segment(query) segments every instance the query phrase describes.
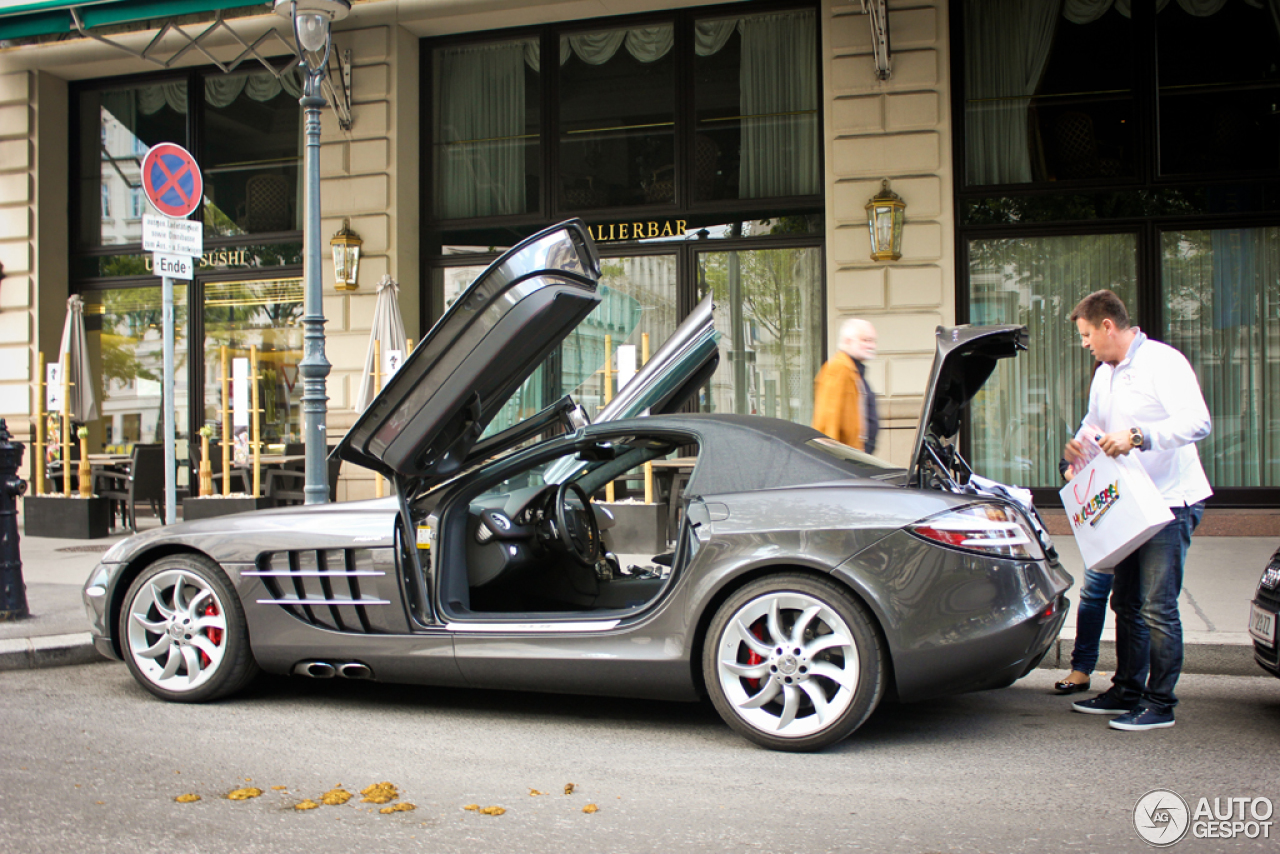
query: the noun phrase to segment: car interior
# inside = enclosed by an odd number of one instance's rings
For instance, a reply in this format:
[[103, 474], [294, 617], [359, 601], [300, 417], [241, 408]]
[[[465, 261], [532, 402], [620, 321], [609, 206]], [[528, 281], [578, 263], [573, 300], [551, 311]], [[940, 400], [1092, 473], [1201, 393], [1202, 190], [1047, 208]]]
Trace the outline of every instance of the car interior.
[[[689, 454], [688, 437], [626, 435], [581, 443], [512, 472], [500, 464], [502, 480], [479, 477], [479, 485], [451, 498], [440, 519], [441, 549], [437, 570], [445, 610], [455, 617], [526, 614], [599, 616], [634, 612], [657, 600], [684, 558], [677, 530], [666, 530], [667, 502], [681, 500], [670, 479], [659, 479], [654, 502], [645, 509], [646, 464]], [[618, 525], [619, 515], [641, 519], [640, 525]]]

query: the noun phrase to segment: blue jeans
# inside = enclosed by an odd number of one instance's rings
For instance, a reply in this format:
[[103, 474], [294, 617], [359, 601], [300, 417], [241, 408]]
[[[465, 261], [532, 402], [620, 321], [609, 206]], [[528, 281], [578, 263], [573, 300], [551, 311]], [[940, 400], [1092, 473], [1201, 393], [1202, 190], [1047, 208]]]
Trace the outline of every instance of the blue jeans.
[[[1150, 540], [1116, 566], [1111, 603], [1117, 617], [1117, 668], [1110, 693], [1120, 701], [1135, 708], [1145, 707], [1161, 713], [1171, 713], [1177, 702], [1174, 692], [1183, 664], [1183, 641], [1178, 602], [1182, 585], [1184, 562], [1193, 532], [1202, 518], [1205, 505], [1201, 502], [1191, 506], [1171, 508], [1175, 518]], [[1146, 622], [1147, 633], [1139, 625]]]
[[[1112, 590], [1113, 574], [1086, 569], [1083, 586], [1079, 590], [1079, 600], [1076, 611], [1077, 618], [1075, 639], [1071, 659], [1072, 670], [1091, 675], [1096, 666], [1099, 655], [1100, 638], [1104, 625], [1107, 602]], [[1139, 620], [1139, 627], [1145, 638], [1147, 626]]]

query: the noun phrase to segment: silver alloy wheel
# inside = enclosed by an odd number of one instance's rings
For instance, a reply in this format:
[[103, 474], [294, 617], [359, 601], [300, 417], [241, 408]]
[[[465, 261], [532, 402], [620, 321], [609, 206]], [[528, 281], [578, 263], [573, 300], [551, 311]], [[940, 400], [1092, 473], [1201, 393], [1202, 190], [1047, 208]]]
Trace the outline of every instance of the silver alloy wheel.
[[733, 613], [719, 640], [716, 669], [720, 687], [734, 712], [751, 727], [763, 733], [790, 739], [816, 734], [840, 719], [856, 697], [860, 671], [857, 643], [846, 621], [830, 606], [813, 596], [791, 591], [773, 591], [753, 599]]
[[127, 604], [127, 651], [138, 671], [155, 686], [177, 693], [198, 689], [217, 673], [226, 653], [227, 618], [224, 604], [207, 581], [195, 573], [180, 569], [170, 569], [156, 575], [140, 588]]

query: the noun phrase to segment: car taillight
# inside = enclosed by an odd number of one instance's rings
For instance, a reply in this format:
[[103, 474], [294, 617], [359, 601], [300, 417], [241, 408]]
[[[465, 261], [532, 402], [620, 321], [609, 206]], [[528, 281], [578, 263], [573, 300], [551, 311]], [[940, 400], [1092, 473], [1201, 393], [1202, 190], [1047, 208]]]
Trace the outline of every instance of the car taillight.
[[1040, 560], [1044, 558], [1044, 553], [1035, 534], [1016, 510], [1000, 504], [983, 503], [968, 506], [929, 518], [909, 527], [911, 532], [926, 539], [957, 549], [1001, 557]]

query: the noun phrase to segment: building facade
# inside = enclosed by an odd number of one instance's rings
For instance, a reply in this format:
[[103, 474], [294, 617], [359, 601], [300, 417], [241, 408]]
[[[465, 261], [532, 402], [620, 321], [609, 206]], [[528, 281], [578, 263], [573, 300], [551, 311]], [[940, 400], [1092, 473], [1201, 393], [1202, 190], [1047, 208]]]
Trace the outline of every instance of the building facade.
[[[1058, 451], [1080, 417], [1090, 362], [1065, 315], [1085, 292], [1109, 286], [1125, 297], [1143, 329], [1186, 350], [1202, 376], [1216, 428], [1201, 452], [1224, 504], [1280, 503], [1280, 458], [1269, 410], [1280, 336], [1280, 130], [1276, 0], [888, 2], [886, 58], [860, 1], [677, 3], [655, 0], [574, 3], [356, 3], [334, 33], [334, 109], [324, 111], [320, 155], [323, 241], [347, 220], [364, 241], [358, 289], [338, 292], [324, 271], [330, 432], [334, 441], [354, 420], [379, 279], [395, 279], [409, 338], [415, 341], [482, 267], [519, 239], [567, 217], [582, 217], [598, 241], [605, 264], [603, 305], [508, 405], [511, 419], [571, 392], [590, 407], [604, 405], [605, 369], [642, 361], [706, 295], [718, 303], [722, 361], [698, 408], [809, 421], [813, 378], [845, 317], [867, 317], [878, 327], [881, 350], [868, 375], [882, 402], [881, 456], [907, 463], [939, 324], [1018, 322], [1032, 329], [1031, 352], [1000, 372], [976, 401], [965, 449], [979, 472], [1046, 491], [1056, 484]], [[90, 443], [116, 449], [152, 439], [167, 416], [185, 437], [222, 419], [223, 347], [235, 358], [256, 350], [265, 441], [288, 444], [300, 434], [302, 131], [287, 23], [264, 6], [210, 2], [208, 12], [45, 33], [28, 16], [0, 18], [0, 411], [19, 435], [40, 409], [39, 355], [55, 360], [69, 294], [83, 296], [103, 406]], [[178, 411], [162, 413], [158, 385], [158, 283], [140, 246], [139, 153], [164, 140], [191, 149], [204, 171], [205, 254], [191, 283], [178, 289]], [[886, 179], [907, 205], [900, 260], [873, 261], [865, 206]], [[339, 497], [372, 496], [373, 479], [346, 466]], [[1249, 43], [1226, 58], [1194, 49], [1212, 34]], [[206, 28], [205, 53], [183, 47]]]

